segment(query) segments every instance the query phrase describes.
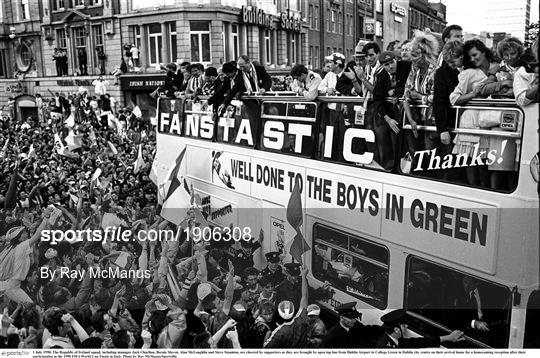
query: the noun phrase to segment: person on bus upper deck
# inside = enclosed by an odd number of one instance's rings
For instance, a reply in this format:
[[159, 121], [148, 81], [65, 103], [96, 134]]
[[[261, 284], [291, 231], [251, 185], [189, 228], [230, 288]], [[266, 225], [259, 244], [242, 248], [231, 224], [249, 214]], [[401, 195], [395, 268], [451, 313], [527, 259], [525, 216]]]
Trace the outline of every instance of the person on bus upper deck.
[[280, 253], [281, 252], [273, 251], [265, 254], [266, 259], [268, 264], [261, 272], [261, 276], [269, 276], [274, 286], [276, 286], [282, 282], [285, 277], [282, 268], [280, 264], [281, 260]]
[[[483, 42], [477, 39], [473, 39], [465, 42], [464, 47], [464, 56], [463, 61], [464, 69], [458, 76], [458, 84], [454, 90], [450, 95], [450, 101], [452, 105], [462, 105], [474, 98], [479, 97], [483, 85], [489, 80], [489, 76], [495, 75], [499, 68], [499, 64], [495, 62], [494, 56], [491, 50], [487, 48]], [[467, 157], [471, 157], [477, 153], [487, 153], [489, 150], [488, 140], [487, 136], [460, 133], [455, 136], [454, 143], [453, 154], [466, 154]], [[475, 186], [488, 187], [488, 175], [486, 166], [475, 163], [475, 165], [468, 165], [466, 168], [467, 179], [469, 184]], [[466, 109], [461, 115], [459, 119], [459, 128], [472, 129], [480, 129], [478, 122], [478, 115], [480, 110]], [[485, 154], [480, 156], [483, 161], [486, 157]]]
[[381, 317], [383, 324], [384, 333], [377, 342], [376, 348], [431, 348], [440, 347], [441, 343], [463, 341], [464, 339], [462, 331], [456, 330], [447, 335], [436, 337], [405, 338], [405, 333], [407, 330], [407, 324], [406, 311], [403, 309], [397, 309], [386, 314]]
[[[417, 128], [418, 122], [424, 125], [433, 125], [432, 111], [434, 74], [436, 66], [436, 62], [439, 45], [435, 36], [428, 32], [415, 31], [415, 35], [412, 41], [412, 50], [411, 55], [412, 61], [412, 65], [406, 85], [404, 96], [404, 106], [406, 117], [412, 128], [412, 136], [408, 132], [407, 139], [409, 154], [414, 158], [414, 154], [419, 148], [430, 150], [438, 146], [439, 137], [436, 132], [426, 132], [423, 138], [425, 143], [419, 143], [416, 139], [420, 137]], [[426, 105], [428, 107], [413, 109], [410, 105], [411, 100], [421, 101], [422, 105]]]
[[[441, 35], [442, 37], [442, 42], [443, 46], [450, 41], [458, 41], [462, 43], [464, 40], [463, 35], [463, 31], [462, 27], [456, 24], [448, 26], [444, 28]], [[444, 62], [444, 57], [441, 51], [437, 59], [437, 68], [441, 67]]]
[[187, 84], [185, 91], [186, 98], [191, 98], [195, 96], [201, 90], [203, 83], [202, 73], [201, 68], [202, 64], [196, 63], [191, 65], [191, 69], [190, 70], [191, 76]]
[[276, 288], [276, 302], [280, 302], [286, 300], [291, 301], [297, 308], [301, 298], [301, 283], [299, 279], [300, 273], [300, 263], [288, 263], [283, 266], [285, 266], [285, 278]]
[[517, 104], [520, 106], [526, 106], [538, 99], [538, 73], [539, 69], [538, 64], [538, 37], [532, 44], [531, 48], [527, 49], [520, 60], [521, 65], [515, 73], [513, 84], [513, 89]]
[[228, 94], [234, 86], [234, 80], [237, 74], [238, 69], [235, 62], [231, 61], [223, 64], [222, 69], [222, 74], [219, 84], [215, 85], [216, 89], [214, 93], [208, 100], [208, 105], [213, 105], [214, 111], [219, 113], [217, 108], [222, 108], [221, 105]]
[[362, 313], [356, 310], [356, 302], [350, 302], [341, 305], [335, 308], [339, 316], [339, 322], [330, 329], [323, 339], [320, 347], [327, 348], [374, 348], [376, 340], [381, 334], [381, 327], [374, 325], [365, 326], [361, 322]]
[[[227, 95], [222, 105], [222, 106], [227, 107], [236, 94], [240, 94], [245, 93], [249, 95], [256, 94], [262, 95], [271, 88], [272, 82], [271, 78], [268, 74], [263, 66], [257, 65], [252, 63], [248, 56], [243, 55], [238, 58], [237, 65], [239, 69], [233, 81], [233, 86], [231, 90]], [[219, 112], [222, 112], [221, 108]]]
[[[400, 116], [400, 108], [397, 106], [399, 97], [403, 95], [405, 84], [410, 68], [410, 63], [405, 61], [397, 61], [394, 53], [390, 51], [384, 51], [379, 57], [379, 61], [385, 70], [380, 73], [373, 94], [373, 104], [375, 108], [375, 126], [380, 129], [375, 131], [377, 148], [379, 153], [380, 163], [385, 170], [391, 170], [394, 166], [396, 157], [395, 154], [399, 149], [397, 146], [397, 136], [401, 126], [399, 122]], [[386, 101], [386, 97], [393, 97], [392, 104]]]
[[291, 90], [299, 95], [304, 96], [304, 98], [311, 101], [316, 99], [318, 95], [318, 88], [322, 80], [320, 76], [316, 73], [307, 69], [304, 65], [300, 64], [296, 64], [291, 70], [290, 74], [294, 80], [291, 86]]
[[450, 145], [451, 141], [450, 129], [454, 128], [455, 111], [452, 107], [449, 98], [450, 95], [458, 83], [458, 75], [463, 64], [463, 43], [458, 40], [452, 40], [446, 42], [441, 52], [443, 63], [435, 72], [434, 83], [433, 113], [435, 118], [435, 122], [442, 145]]
[[[336, 86], [337, 80], [339, 76], [343, 71], [344, 66], [345, 62], [345, 55], [338, 53], [334, 53], [330, 55], [325, 57], [326, 62], [325, 69], [327, 64], [329, 69], [324, 77], [320, 83], [318, 89], [323, 95], [336, 95]], [[332, 104], [329, 104], [328, 107], [329, 109]], [[335, 111], [335, 104], [333, 104], [334, 109]]]

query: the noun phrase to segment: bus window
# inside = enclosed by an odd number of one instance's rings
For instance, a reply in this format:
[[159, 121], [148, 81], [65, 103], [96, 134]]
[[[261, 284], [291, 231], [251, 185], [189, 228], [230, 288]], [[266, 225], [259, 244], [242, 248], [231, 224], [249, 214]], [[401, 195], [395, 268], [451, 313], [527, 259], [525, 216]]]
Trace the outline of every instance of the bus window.
[[321, 281], [328, 281], [334, 288], [342, 291], [380, 309], [385, 309], [387, 304], [388, 278], [388, 251], [385, 247], [375, 244], [363, 239], [320, 224], [315, 224], [313, 230], [314, 245], [312, 266], [313, 276]]
[[440, 136], [435, 125], [421, 114], [427, 109], [422, 106], [412, 106], [411, 110], [417, 119], [418, 128], [416, 134], [405, 119], [403, 129], [400, 154], [400, 164], [399, 169], [401, 173], [473, 186], [479, 188], [508, 192], [515, 190], [517, 183], [522, 120], [522, 113], [518, 108], [476, 107], [457, 108], [456, 123], [451, 143], [447, 145], [440, 143]]
[[535, 290], [530, 296], [527, 305], [526, 321], [525, 326], [524, 348], [540, 348], [540, 336], [538, 332], [538, 323], [540, 320], [540, 290]]
[[308, 102], [290, 102], [288, 103], [269, 101], [262, 104], [262, 115], [263, 125], [261, 145], [261, 149], [268, 151], [278, 152], [296, 155], [311, 158], [313, 155], [316, 143], [317, 130], [316, 125], [316, 120], [317, 104]]
[[405, 296], [405, 308], [412, 313], [409, 327], [423, 335], [441, 335], [455, 329], [463, 330], [467, 336], [467, 341], [453, 346], [462, 348], [471, 347], [488, 347], [501, 348], [506, 347], [508, 338], [511, 298], [510, 290], [506, 287], [499, 285], [459, 272], [447, 267], [439, 265], [411, 256], [408, 260], [407, 264]]

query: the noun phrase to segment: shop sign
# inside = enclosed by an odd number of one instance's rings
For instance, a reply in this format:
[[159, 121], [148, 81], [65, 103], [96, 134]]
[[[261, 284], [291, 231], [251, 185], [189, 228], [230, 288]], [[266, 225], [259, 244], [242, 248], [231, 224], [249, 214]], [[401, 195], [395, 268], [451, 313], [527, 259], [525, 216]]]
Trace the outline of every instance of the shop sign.
[[150, 76], [146, 77], [136, 76], [120, 77], [122, 90], [153, 90], [158, 87], [165, 85], [165, 74], [160, 76]]
[[364, 34], [371, 35], [375, 34], [375, 19], [369, 19], [369, 18], [365, 20], [364, 27]]
[[7, 85], [6, 88], [6, 92], [9, 93], [22, 93], [26, 91], [26, 90], [25, 86], [21, 83], [17, 83], [15, 84]]
[[83, 80], [75, 79], [73, 80], [57, 80], [57, 86], [65, 87], [78, 86], [92, 86], [92, 81], [90, 80]]
[[265, 13], [263, 9], [258, 9], [257, 7], [247, 6], [242, 6], [242, 22], [246, 24], [250, 24], [259, 26], [267, 28], [270, 30], [274, 30], [274, 16], [270, 14]]
[[400, 16], [405, 17], [406, 15], [406, 9], [403, 7], [394, 3], [391, 3], [390, 6], [390, 11], [395, 14]]
[[283, 12], [281, 15], [280, 20], [281, 28], [286, 30], [288, 31], [301, 32], [302, 22], [302, 20], [300, 16], [296, 16], [292, 14]]

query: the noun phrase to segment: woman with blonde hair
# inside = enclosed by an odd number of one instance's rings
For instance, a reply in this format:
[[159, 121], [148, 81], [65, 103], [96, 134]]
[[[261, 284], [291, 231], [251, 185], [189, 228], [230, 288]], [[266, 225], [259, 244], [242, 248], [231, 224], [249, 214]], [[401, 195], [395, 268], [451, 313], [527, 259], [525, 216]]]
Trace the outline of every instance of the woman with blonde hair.
[[[436, 68], [436, 63], [438, 54], [439, 44], [434, 35], [429, 32], [416, 31], [410, 45], [411, 49], [410, 58], [411, 56], [412, 67], [405, 86], [404, 103], [405, 114], [412, 128], [414, 137], [407, 134], [408, 151], [412, 158], [414, 158], [414, 154], [422, 145], [418, 143], [419, 133], [418, 135], [417, 127], [419, 120], [424, 125], [434, 125], [434, 121], [432, 118], [432, 111], [434, 80], [434, 75]], [[436, 132], [426, 132], [424, 138], [424, 149], [430, 150], [437, 146], [438, 140], [438, 136]], [[411, 100], [420, 101], [427, 107], [412, 109], [410, 105]]]

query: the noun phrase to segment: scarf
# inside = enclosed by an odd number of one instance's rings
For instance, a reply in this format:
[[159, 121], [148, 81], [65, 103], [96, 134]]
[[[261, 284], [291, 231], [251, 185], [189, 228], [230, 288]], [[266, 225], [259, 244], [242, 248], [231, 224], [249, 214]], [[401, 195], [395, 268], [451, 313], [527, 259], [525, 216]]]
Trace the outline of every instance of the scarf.
[[[255, 70], [254, 66], [251, 62], [250, 67], [250, 71], [249, 75], [247, 72], [242, 71], [242, 73], [246, 90], [246, 92], [250, 92], [251, 93], [255, 92], [257, 93], [259, 92], [259, 88], [257, 74]], [[256, 88], [252, 88], [250, 77], [253, 82]]]

